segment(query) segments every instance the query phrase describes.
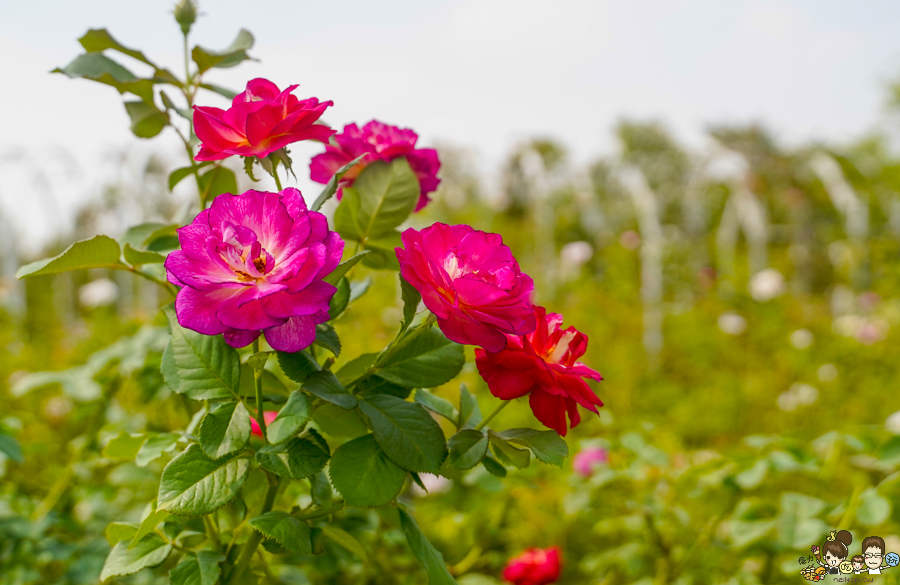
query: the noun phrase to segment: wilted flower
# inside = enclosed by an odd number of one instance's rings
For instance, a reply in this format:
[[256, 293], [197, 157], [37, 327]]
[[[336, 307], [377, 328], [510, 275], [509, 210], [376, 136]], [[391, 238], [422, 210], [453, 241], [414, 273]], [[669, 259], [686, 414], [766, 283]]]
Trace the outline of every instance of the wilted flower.
[[199, 153], [194, 157], [196, 161], [219, 160], [235, 155], [265, 157], [289, 144], [303, 140], [315, 140], [326, 142], [335, 131], [324, 125], [315, 124], [327, 107], [333, 105], [332, 101], [320, 102], [315, 98], [300, 100], [290, 93], [298, 86], [294, 84], [281, 92], [274, 83], [265, 79], [255, 79], [248, 82], [246, 90], [235, 97], [230, 108], [224, 111], [219, 108], [195, 106], [193, 118], [195, 132], [202, 143]]
[[[250, 418], [251, 426], [251, 433], [259, 437], [263, 437], [261, 429], [257, 421], [252, 414]], [[266, 426], [271, 425], [272, 422], [277, 418], [278, 412], [274, 411], [264, 411], [263, 415]]]
[[182, 249], [169, 254], [165, 264], [169, 281], [181, 287], [174, 305], [178, 320], [182, 326], [207, 335], [224, 334], [225, 340], [234, 347], [243, 347], [255, 340], [263, 330], [269, 344], [276, 350], [295, 352], [308, 347], [315, 339], [315, 326], [328, 320], [329, 303], [337, 288], [321, 280], [340, 263], [344, 244], [337, 234], [328, 230], [326, 217], [316, 212], [308, 211], [300, 192], [292, 187], [277, 193], [248, 191], [241, 195], [221, 195], [189, 225], [177, 230]]
[[590, 477], [597, 466], [608, 464], [608, 451], [600, 447], [588, 447], [581, 450], [572, 460], [572, 465], [575, 472], [585, 478]]
[[535, 319], [530, 296], [533, 289], [533, 280], [521, 271], [514, 257], [499, 235], [477, 231], [466, 225], [451, 226], [437, 223], [421, 231], [409, 229], [402, 234], [404, 248], [395, 248], [403, 278], [418, 290], [426, 307], [437, 317], [437, 323], [448, 338], [462, 344], [479, 345], [490, 351], [499, 351], [506, 347], [508, 335], [521, 335], [535, 331]]
[[360, 129], [354, 124], [345, 125], [343, 133], [335, 135], [332, 143], [327, 145], [325, 152], [314, 157], [310, 163], [311, 179], [322, 184], [327, 183], [340, 168], [360, 156], [365, 155], [364, 159], [342, 177], [337, 195], [338, 200], [342, 195], [342, 187], [350, 186], [365, 166], [376, 161], [389, 162], [404, 155], [420, 183], [420, 195], [415, 211], [419, 211], [430, 201], [428, 194], [435, 190], [440, 182], [436, 175], [440, 168], [440, 162], [437, 153], [434, 149], [416, 149], [415, 145], [418, 137], [414, 131], [389, 125], [373, 120]]
[[547, 585], [554, 582], [558, 579], [561, 567], [560, 551], [558, 547], [551, 547], [546, 549], [531, 548], [525, 551], [519, 556], [512, 559], [508, 562], [503, 572], [503, 578], [515, 585]]
[[583, 378], [589, 378], [599, 382], [603, 379], [600, 373], [577, 361], [586, 352], [588, 337], [572, 327], [561, 329], [563, 318], [560, 314], [547, 314], [543, 307], [535, 307], [536, 327], [535, 332], [522, 336], [509, 335], [506, 348], [499, 352], [491, 352], [479, 348], [475, 350], [477, 368], [494, 396], [503, 400], [509, 400], [530, 394], [529, 402], [537, 420], [565, 437], [567, 432], [566, 411], [573, 429], [581, 421], [577, 404], [595, 413], [603, 404]]

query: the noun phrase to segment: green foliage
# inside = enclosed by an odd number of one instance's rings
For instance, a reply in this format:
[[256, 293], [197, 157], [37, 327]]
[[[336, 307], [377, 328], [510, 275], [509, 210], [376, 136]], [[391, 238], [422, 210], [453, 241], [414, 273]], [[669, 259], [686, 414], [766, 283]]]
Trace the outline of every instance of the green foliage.
[[154, 104], [146, 101], [129, 101], [124, 104], [127, 112], [131, 120], [131, 130], [138, 138], [151, 138], [159, 134], [169, 123], [169, 118], [167, 112], [159, 110]]
[[285, 512], [279, 511], [271, 511], [249, 521], [250, 525], [268, 538], [273, 539], [288, 550], [296, 554], [311, 554], [312, 550], [310, 528], [307, 523], [297, 519]]
[[283, 442], [300, 431], [311, 418], [311, 404], [306, 395], [298, 391], [293, 391], [288, 398], [287, 402], [280, 410], [276, 419], [267, 426], [267, 439], [270, 444], [277, 444]]
[[171, 460], [162, 472], [158, 496], [158, 508], [183, 516], [199, 516], [208, 514], [225, 505], [237, 496], [249, 471], [249, 461], [241, 456], [229, 459], [210, 460], [198, 444], [192, 444], [183, 452]]
[[329, 371], [318, 371], [307, 376], [302, 386], [304, 390], [321, 399], [346, 409], [351, 409], [356, 407], [358, 402], [357, 398], [346, 390], [335, 375]]
[[123, 540], [115, 545], [107, 558], [100, 575], [100, 580], [105, 581], [113, 577], [131, 575], [145, 568], [158, 565], [165, 561], [172, 549], [171, 545], [155, 535], [148, 535], [139, 542], [134, 548], [130, 548]]
[[464, 429], [451, 437], [448, 442], [449, 454], [449, 463], [456, 468], [463, 470], [471, 469], [481, 462], [487, 452], [488, 444], [488, 438], [485, 433], [471, 429]]
[[439, 386], [451, 380], [458, 374], [465, 362], [465, 356], [463, 346], [449, 340], [438, 331], [429, 330], [415, 338], [400, 349], [385, 363], [379, 372], [379, 376], [398, 385], [413, 388], [429, 388]]
[[406, 401], [389, 395], [376, 395], [359, 402], [360, 410], [367, 416], [371, 424], [374, 436], [382, 450], [396, 463], [406, 470], [438, 473], [446, 455], [446, 445], [442, 429], [420, 404]]
[[250, 414], [242, 402], [227, 402], [217, 406], [206, 415], [200, 425], [198, 438], [204, 453], [211, 459], [218, 459], [231, 454], [243, 448], [249, 440], [251, 429]]
[[339, 183], [345, 174], [365, 158], [365, 154], [360, 156], [338, 169], [326, 185], [309, 209], [313, 211], [319, 211], [324, 203], [333, 197], [337, 191]]
[[407, 473], [387, 457], [380, 448], [373, 435], [365, 435], [343, 444], [334, 451], [329, 468], [329, 473], [333, 486], [343, 497], [348, 506], [367, 508], [383, 506], [395, 498], [403, 487]]
[[322, 470], [329, 459], [329, 448], [319, 436], [318, 441], [312, 436], [308, 438], [296, 438], [274, 445], [266, 445], [257, 452], [256, 458], [261, 467], [279, 476], [294, 479], [304, 479]]
[[75, 243], [59, 256], [30, 263], [20, 268], [16, 275], [19, 279], [24, 278], [75, 270], [91, 268], [115, 268], [124, 267], [120, 262], [120, 248], [116, 241], [106, 236], [96, 236], [91, 239]]
[[251, 58], [247, 55], [247, 51], [252, 48], [254, 41], [253, 35], [245, 29], [241, 29], [235, 39], [229, 47], [222, 51], [213, 51], [197, 46], [192, 50], [191, 56], [198, 68], [198, 73], [202, 74], [209, 69], [213, 67], [222, 68], [232, 67]]
[[215, 585], [221, 573], [220, 565], [225, 559], [223, 554], [212, 551], [199, 551], [184, 556], [179, 563], [170, 573], [169, 577], [171, 585]]
[[510, 442], [528, 447], [540, 461], [562, 468], [563, 461], [568, 455], [568, 447], [564, 440], [554, 431], [539, 431], [532, 429], [519, 428], [506, 430], [498, 433], [498, 436]]
[[425, 568], [428, 575], [429, 585], [453, 585], [457, 584], [448, 571], [442, 555], [425, 537], [415, 520], [402, 506], [397, 506], [401, 526], [411, 550], [414, 555]]

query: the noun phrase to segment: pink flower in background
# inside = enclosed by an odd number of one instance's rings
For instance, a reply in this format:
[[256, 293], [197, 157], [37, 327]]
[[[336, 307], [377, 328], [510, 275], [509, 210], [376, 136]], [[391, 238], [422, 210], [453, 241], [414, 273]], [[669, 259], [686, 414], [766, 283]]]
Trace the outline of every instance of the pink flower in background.
[[503, 572], [503, 578], [515, 585], [547, 585], [554, 582], [558, 579], [561, 568], [560, 551], [558, 547], [552, 547], [545, 549], [533, 548], [525, 551], [519, 556], [509, 561]]
[[[327, 145], [325, 152], [314, 157], [310, 166], [312, 180], [324, 184], [328, 182], [340, 168], [361, 155], [365, 155], [365, 159], [345, 174], [340, 182], [340, 188], [350, 186], [366, 165], [379, 160], [389, 162], [401, 156], [405, 156], [419, 181], [421, 192], [415, 211], [422, 209], [430, 201], [428, 194], [435, 190], [440, 182], [436, 175], [440, 168], [440, 162], [435, 149], [416, 149], [417, 134], [410, 129], [402, 129], [373, 120], [365, 125], [361, 130], [355, 124], [345, 125], [343, 133], [335, 135], [332, 143]], [[339, 188], [336, 198], [341, 199], [342, 192]]]
[[[259, 437], [263, 437], [261, 429], [254, 416], [251, 414], [251, 433]], [[277, 418], [278, 412], [274, 411], [265, 411], [263, 414], [264, 419], [267, 426], [269, 425]]]
[[466, 225], [451, 226], [437, 223], [420, 231], [409, 229], [402, 233], [403, 248], [395, 248], [403, 278], [418, 290], [426, 307], [437, 317], [437, 323], [448, 338], [462, 344], [479, 345], [491, 351], [501, 351], [507, 345], [507, 334], [520, 335], [532, 332], [535, 327], [535, 318], [530, 296], [533, 289], [532, 279], [522, 272], [511, 252], [499, 235], [477, 231]]
[[603, 404], [583, 378], [589, 378], [599, 382], [603, 379], [600, 373], [577, 361], [586, 352], [588, 337], [572, 327], [562, 331], [562, 315], [549, 313], [542, 307], [535, 307], [536, 328], [533, 332], [523, 336], [508, 335], [508, 342], [504, 351], [494, 352], [488, 348], [475, 350], [477, 368], [494, 396], [503, 400], [509, 400], [530, 394], [529, 403], [537, 419], [546, 426], [565, 436], [567, 432], [566, 415], [567, 411], [573, 429], [581, 421], [578, 404], [595, 413]]
[[608, 464], [608, 450], [598, 447], [588, 447], [583, 449], [573, 458], [572, 465], [576, 473], [585, 478], [591, 477], [597, 467]]
[[335, 131], [324, 125], [315, 124], [327, 107], [333, 105], [332, 101], [320, 102], [315, 98], [300, 100], [291, 93], [298, 85], [292, 85], [281, 92], [274, 83], [265, 79], [255, 79], [248, 82], [246, 90], [236, 96], [228, 110], [211, 107], [195, 106], [193, 115], [194, 129], [202, 144], [199, 153], [193, 158], [198, 161], [219, 160], [235, 155], [264, 157], [289, 144], [303, 140], [317, 140], [326, 143]]
[[340, 263], [344, 243], [336, 233], [329, 231], [326, 218], [317, 212], [309, 212], [298, 189], [288, 188], [279, 193], [248, 191], [240, 195], [223, 194], [214, 200], [211, 207], [197, 215], [191, 224], [177, 230], [181, 249], [169, 254], [165, 263], [169, 281], [181, 288], [174, 303], [178, 321], [182, 326], [207, 335], [224, 334], [225, 341], [236, 348], [246, 346], [264, 332], [267, 341], [276, 350], [295, 352], [306, 348], [315, 340], [315, 325], [329, 320], [329, 303], [337, 288], [321, 280]]

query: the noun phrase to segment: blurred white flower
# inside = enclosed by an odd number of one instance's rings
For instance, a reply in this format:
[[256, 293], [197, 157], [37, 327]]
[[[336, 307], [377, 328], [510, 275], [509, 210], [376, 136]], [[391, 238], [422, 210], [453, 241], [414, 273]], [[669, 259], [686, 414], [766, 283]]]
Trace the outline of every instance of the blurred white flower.
[[806, 349], [814, 342], [814, 336], [810, 331], [804, 328], [805, 329], [799, 329], [793, 332], [790, 336], [790, 341], [793, 346], [798, 349]]
[[886, 430], [896, 435], [900, 435], [900, 411], [897, 411], [888, 416], [885, 422], [885, 426]]
[[780, 272], [773, 268], [768, 268], [757, 273], [751, 279], [749, 287], [752, 298], [758, 302], [765, 302], [774, 298], [782, 294], [785, 289], [785, 282], [784, 278]]
[[116, 284], [108, 278], [100, 278], [80, 287], [79, 292], [79, 300], [82, 306], [86, 308], [94, 308], [111, 304], [117, 300], [119, 292]]
[[424, 497], [428, 495], [432, 495], [447, 492], [452, 488], [452, 481], [442, 476], [439, 476], [428, 473], [418, 473], [419, 477], [427, 491], [423, 490], [419, 485], [413, 482], [410, 489], [411, 494], [416, 497]]
[[718, 319], [718, 326], [721, 331], [729, 335], [739, 335], [745, 331], [747, 326], [747, 322], [745, 318], [734, 312], [727, 312], [721, 314]]
[[778, 407], [785, 412], [790, 412], [803, 405], [809, 405], [815, 403], [818, 398], [818, 390], [814, 387], [805, 383], [794, 383], [789, 390], [780, 394], [777, 398]]
[[577, 241], [565, 244], [560, 251], [560, 273], [564, 280], [572, 280], [578, 277], [584, 264], [592, 258], [593, 254], [593, 248], [587, 241]]
[[819, 380], [823, 382], [830, 382], [835, 380], [838, 375], [838, 371], [835, 365], [830, 363], [828, 363], [823, 365], [818, 368], [817, 373]]

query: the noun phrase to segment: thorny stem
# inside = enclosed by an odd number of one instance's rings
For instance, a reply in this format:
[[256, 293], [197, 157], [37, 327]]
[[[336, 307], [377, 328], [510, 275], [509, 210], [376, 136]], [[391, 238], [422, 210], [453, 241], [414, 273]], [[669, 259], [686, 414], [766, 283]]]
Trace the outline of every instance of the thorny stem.
[[480, 431], [500, 412], [512, 401], [506, 400], [499, 405], [485, 418], [475, 428], [476, 431]]
[[[262, 434], [263, 440], [266, 441], [267, 431], [264, 415], [262, 392], [262, 371], [255, 369], [254, 374], [255, 395], [256, 401], [256, 419]], [[254, 354], [259, 353], [259, 340], [258, 338], [252, 342], [252, 351]]]
[[[263, 539], [262, 533], [254, 529], [242, 549], [235, 566], [228, 578], [225, 585], [236, 585], [241, 582], [241, 578], [254, 554], [258, 546]], [[280, 480], [272, 481], [270, 478], [270, 483], [260, 515], [270, 511], [274, 503], [278, 490], [280, 484]]]

